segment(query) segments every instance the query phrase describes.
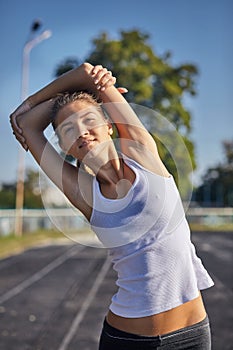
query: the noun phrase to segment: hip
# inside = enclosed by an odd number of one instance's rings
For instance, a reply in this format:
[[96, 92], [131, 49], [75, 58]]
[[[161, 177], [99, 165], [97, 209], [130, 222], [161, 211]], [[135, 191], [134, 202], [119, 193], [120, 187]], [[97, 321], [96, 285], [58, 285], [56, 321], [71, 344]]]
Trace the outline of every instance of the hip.
[[189, 350], [193, 349], [200, 350], [211, 350], [211, 335], [208, 317], [207, 315], [204, 320], [195, 324], [167, 334], [155, 336], [147, 336], [137, 335], [121, 331], [118, 330], [108, 324], [105, 319], [100, 341], [99, 350], [126, 350], [147, 350], [151, 349], [171, 350], [169, 349]]
[[175, 331], [181, 329], [185, 327], [191, 326], [201, 321], [206, 317], [206, 313], [201, 294], [200, 293], [198, 297], [179, 306], [170, 310], [156, 314], [144, 317], [134, 318], [128, 318], [120, 316], [115, 314], [109, 310], [106, 319], [108, 324], [120, 330], [131, 333], [136, 334], [148, 336], [155, 336], [164, 334]]

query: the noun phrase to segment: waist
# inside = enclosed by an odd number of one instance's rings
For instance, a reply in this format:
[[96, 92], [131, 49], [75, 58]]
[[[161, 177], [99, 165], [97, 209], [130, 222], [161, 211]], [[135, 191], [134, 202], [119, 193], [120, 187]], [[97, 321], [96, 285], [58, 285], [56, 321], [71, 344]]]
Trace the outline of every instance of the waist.
[[170, 310], [149, 316], [142, 317], [138, 318], [126, 318], [115, 314], [109, 310], [106, 320], [107, 320], [108, 324], [115, 328], [129, 333], [148, 336], [154, 336], [161, 335], [175, 331], [179, 329], [193, 325], [201, 321], [206, 317], [206, 313], [202, 298], [200, 293], [198, 297], [179, 306]]

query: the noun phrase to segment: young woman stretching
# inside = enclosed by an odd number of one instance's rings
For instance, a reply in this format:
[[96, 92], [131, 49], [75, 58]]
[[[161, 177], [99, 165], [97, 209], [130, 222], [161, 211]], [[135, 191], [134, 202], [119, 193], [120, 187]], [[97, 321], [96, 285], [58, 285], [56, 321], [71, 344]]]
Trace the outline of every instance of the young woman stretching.
[[[210, 350], [211, 344], [209, 323], [200, 291], [214, 284], [197, 255], [190, 239], [190, 232], [176, 185], [173, 177], [167, 170], [160, 158], [154, 140], [146, 130], [122, 95], [123, 90], [114, 87], [116, 80], [108, 70], [100, 65], [94, 67], [87, 62], [77, 68], [63, 75], [24, 101], [11, 116], [11, 123], [15, 136], [25, 149], [29, 149], [33, 156], [44, 171], [66, 196], [73, 205], [80, 210], [90, 223], [103, 245], [108, 248], [114, 267], [118, 274], [118, 292], [114, 295], [104, 323], [99, 346], [99, 350], [162, 349], [185, 349]], [[92, 170], [92, 174], [63, 160], [44, 136], [44, 131], [51, 122], [56, 132], [62, 150], [77, 159], [79, 164], [87, 166]], [[116, 147], [111, 136], [113, 132], [113, 123], [117, 129], [120, 151]], [[105, 117], [102, 107], [107, 111], [111, 121]], [[102, 106], [90, 94], [95, 94], [101, 102]]]

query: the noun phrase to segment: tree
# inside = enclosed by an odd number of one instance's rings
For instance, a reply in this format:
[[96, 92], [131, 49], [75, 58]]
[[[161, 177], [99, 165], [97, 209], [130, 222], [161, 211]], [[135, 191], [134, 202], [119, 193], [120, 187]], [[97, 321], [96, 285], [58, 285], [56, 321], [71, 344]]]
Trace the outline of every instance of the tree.
[[39, 172], [28, 169], [26, 174], [25, 185], [25, 195], [24, 193], [25, 198], [25, 202], [24, 207], [34, 209], [39, 208], [43, 208], [43, 204], [42, 202], [39, 184]]
[[71, 58], [69, 58], [66, 59], [58, 65], [57, 66], [55, 70], [55, 77], [58, 77], [63, 74], [75, 68], [79, 65], [79, 63], [78, 59], [69, 57]]
[[16, 184], [15, 183], [9, 184], [4, 183], [1, 185], [0, 196], [0, 209], [10, 209], [15, 207], [16, 188]]
[[[101, 64], [111, 70], [113, 75], [117, 77], [117, 85], [127, 87], [129, 91], [125, 96], [129, 103], [134, 103], [133, 107], [138, 108], [135, 104], [144, 106], [146, 107], [139, 116], [157, 142], [159, 153], [178, 182], [178, 172], [177, 168], [181, 167], [180, 172], [187, 175], [180, 179], [180, 188], [183, 193], [183, 197], [187, 196], [190, 186], [188, 175], [192, 169], [196, 168], [194, 145], [190, 138], [191, 128], [191, 114], [184, 105], [184, 96], [188, 94], [192, 96], [196, 95], [195, 86], [195, 78], [198, 73], [198, 69], [195, 65], [187, 63], [181, 65], [173, 66], [171, 62], [171, 53], [167, 52], [160, 56], [154, 52], [152, 48], [148, 42], [150, 37], [149, 34], [141, 32], [137, 30], [121, 31], [119, 39], [110, 39], [107, 33], [103, 33], [92, 40], [93, 47], [90, 54], [85, 60], [95, 65]], [[173, 145], [174, 137], [168, 132], [161, 131], [159, 136], [158, 129], [154, 126], [154, 116], [150, 113], [149, 109], [157, 110], [157, 115], [164, 116], [175, 128], [177, 133], [181, 136], [180, 143], [183, 142], [183, 147], [187, 149], [191, 164], [184, 162], [184, 153], [177, 144]], [[171, 127], [167, 124], [168, 129]]]
[[211, 206], [224, 207], [226, 206], [233, 207], [233, 140], [223, 140], [222, 144], [225, 157], [224, 161], [213, 167], [208, 168], [202, 178], [202, 184], [195, 190], [194, 197], [196, 201], [200, 204], [204, 206]]
[[[24, 208], [36, 209], [37, 208], [43, 208], [43, 204], [41, 198], [39, 186], [39, 173], [30, 169], [27, 169], [24, 188], [25, 189], [24, 202]], [[15, 207], [16, 185], [16, 183], [3, 183], [0, 192], [0, 209], [10, 209]]]
[[227, 167], [231, 169], [233, 168], [233, 140], [225, 140], [222, 142], [223, 150], [224, 148], [225, 160], [225, 167]]

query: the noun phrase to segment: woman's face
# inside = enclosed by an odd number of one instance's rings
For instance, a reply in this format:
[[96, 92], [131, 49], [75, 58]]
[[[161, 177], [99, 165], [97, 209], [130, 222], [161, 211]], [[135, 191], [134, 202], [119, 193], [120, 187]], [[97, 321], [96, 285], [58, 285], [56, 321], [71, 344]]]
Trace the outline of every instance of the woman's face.
[[[112, 129], [111, 124], [107, 122], [102, 113], [93, 105], [84, 101], [75, 101], [66, 105], [60, 109], [57, 115], [57, 127], [56, 131], [59, 135], [59, 139], [60, 145], [64, 152], [82, 161], [88, 153], [99, 145], [111, 140]], [[98, 149], [102, 151], [103, 147]]]

